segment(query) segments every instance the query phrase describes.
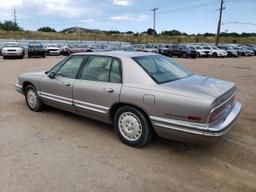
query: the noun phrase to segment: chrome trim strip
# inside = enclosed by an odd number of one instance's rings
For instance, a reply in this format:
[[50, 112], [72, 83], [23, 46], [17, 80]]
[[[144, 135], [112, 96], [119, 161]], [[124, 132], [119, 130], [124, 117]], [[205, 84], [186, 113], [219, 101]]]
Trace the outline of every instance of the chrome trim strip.
[[78, 100], [74, 100], [74, 104], [87, 106], [98, 108], [104, 110], [109, 110], [109, 107], [107, 107], [103, 106], [90, 103], [84, 102]]
[[72, 102], [65, 101], [51, 97], [43, 95], [40, 95], [40, 97], [44, 98], [55, 101], [66, 104], [70, 105], [74, 105], [73, 104]]
[[203, 135], [203, 132], [198, 130], [199, 131], [195, 130], [190, 130], [186, 128], [178, 127], [176, 127], [160, 123], [154, 123], [154, 125], [164, 128], [171, 129], [176, 131], [180, 131], [184, 132], [189, 133], [200, 135]]
[[44, 92], [38, 92], [39, 96], [43, 98], [44, 98], [58, 102], [70, 105], [74, 105], [75, 107], [79, 107], [85, 109], [106, 114], [109, 109], [109, 107], [102, 106], [90, 103], [80, 101], [71, 99], [66, 97], [59, 96], [57, 95]]
[[49, 97], [59, 100], [63, 100], [69, 102], [73, 103], [72, 102], [72, 99], [69, 98], [56, 95], [44, 92], [39, 92], [39, 96]]
[[22, 85], [16, 84], [15, 83], [15, 87], [19, 89], [22, 89]]
[[196, 123], [192, 122], [177, 120], [170, 119], [153, 116], [150, 116], [150, 118], [151, 120], [156, 122], [159, 123], [174, 125], [179, 126], [190, 128], [198, 130], [204, 130], [207, 126], [207, 124]]
[[77, 104], [73, 104], [77, 107], [78, 107], [89, 110], [101, 113], [105, 113], [104, 114], [108, 112], [106, 111], [105, 111], [94, 108], [82, 105]]
[[235, 102], [235, 104], [230, 113], [224, 119], [219, 122], [211, 124], [196, 123], [170, 119], [163, 118], [152, 116], [149, 118], [153, 121], [153, 125], [174, 130], [192, 133], [207, 136], [219, 136], [223, 135], [231, 129], [239, 115], [242, 109], [242, 107], [241, 103], [237, 102]]

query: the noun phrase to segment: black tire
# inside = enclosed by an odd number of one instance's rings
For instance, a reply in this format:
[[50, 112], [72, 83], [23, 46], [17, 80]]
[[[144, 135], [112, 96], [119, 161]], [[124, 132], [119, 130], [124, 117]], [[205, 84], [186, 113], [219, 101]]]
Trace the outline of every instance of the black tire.
[[[33, 87], [35, 86], [29, 85], [25, 87], [25, 98], [27, 105], [29, 108], [31, 110], [35, 112], [39, 112], [40, 111], [44, 108], [44, 104], [40, 99], [38, 94], [36, 88]], [[35, 106], [32, 106], [29, 101], [29, 97], [28, 95], [30, 92], [31, 91], [35, 94], [37, 102], [36, 100], [36, 102]]]
[[217, 53], [214, 52], [212, 55], [212, 57], [217, 58], [218, 57]]
[[196, 57], [199, 58], [201, 57], [199, 52], [198, 52]]
[[186, 52], [183, 52], [182, 55], [183, 58], [187, 58], [188, 56]]
[[241, 56], [245, 56], [245, 53], [243, 52], [242, 51]]
[[32, 55], [28, 54], [28, 58], [31, 58], [31, 56]]
[[171, 57], [173, 57], [173, 53], [170, 51], [169, 53], [168, 51], [168, 56]]
[[24, 55], [20, 56], [20, 59], [23, 59], [24, 57]]
[[45, 58], [46, 55], [44, 54], [42, 54], [42, 58]]
[[[135, 147], [140, 147], [148, 143], [151, 139], [153, 135], [153, 131], [152, 127], [147, 118], [141, 111], [133, 107], [127, 106], [123, 106], [117, 110], [114, 116], [114, 129], [116, 133], [122, 141], [124, 143], [130, 146]], [[130, 114], [138, 121], [141, 128], [140, 136], [135, 140], [130, 140], [126, 138], [122, 135], [126, 134], [121, 131], [123, 129], [120, 127], [119, 121], [121, 121], [121, 118], [125, 117], [126, 114]], [[122, 120], [128, 123], [130, 123], [130, 127], [134, 133], [133, 121], [129, 122]], [[128, 129], [130, 128], [125, 128]]]
[[4, 61], [6, 59], [8, 58], [5, 56], [3, 56]]

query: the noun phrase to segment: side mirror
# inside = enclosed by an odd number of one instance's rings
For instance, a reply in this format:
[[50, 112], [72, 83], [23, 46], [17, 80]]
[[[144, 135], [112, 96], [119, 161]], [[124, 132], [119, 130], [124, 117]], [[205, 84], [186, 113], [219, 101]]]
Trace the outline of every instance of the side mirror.
[[48, 75], [48, 76], [50, 79], [54, 79], [56, 75], [56, 73], [54, 72], [50, 72]]

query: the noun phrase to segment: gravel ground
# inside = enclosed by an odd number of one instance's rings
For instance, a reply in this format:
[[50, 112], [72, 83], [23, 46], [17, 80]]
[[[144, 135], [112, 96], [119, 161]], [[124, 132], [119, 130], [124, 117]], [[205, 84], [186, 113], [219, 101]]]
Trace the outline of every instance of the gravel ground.
[[47, 192], [114, 191], [191, 191], [195, 192], [216, 191], [222, 191], [243, 192], [256, 191], [256, 61], [256, 57], [213, 59], [174, 59], [195, 73], [203, 74], [235, 82], [237, 83], [237, 98], [243, 105], [243, 111], [239, 120], [232, 131], [224, 138], [214, 145], [209, 146], [188, 144], [156, 138], [148, 145], [139, 149], [129, 147], [121, 143], [109, 125], [55, 109], [50, 108], [40, 113], [31, 112], [27, 107], [23, 96], [15, 91], [14, 86], [17, 75], [24, 72], [31, 72], [49, 68], [64, 57], [48, 57], [44, 59], [39, 58], [19, 60], [0, 60], [0, 176], [0, 192]]

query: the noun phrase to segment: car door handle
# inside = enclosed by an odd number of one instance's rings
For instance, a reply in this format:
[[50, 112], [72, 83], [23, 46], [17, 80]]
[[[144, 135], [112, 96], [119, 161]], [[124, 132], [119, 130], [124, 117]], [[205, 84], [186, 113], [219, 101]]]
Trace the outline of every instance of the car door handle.
[[62, 82], [65, 86], [69, 86], [72, 85], [68, 82]]
[[111, 93], [115, 91], [111, 88], [104, 88], [104, 91]]

